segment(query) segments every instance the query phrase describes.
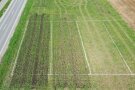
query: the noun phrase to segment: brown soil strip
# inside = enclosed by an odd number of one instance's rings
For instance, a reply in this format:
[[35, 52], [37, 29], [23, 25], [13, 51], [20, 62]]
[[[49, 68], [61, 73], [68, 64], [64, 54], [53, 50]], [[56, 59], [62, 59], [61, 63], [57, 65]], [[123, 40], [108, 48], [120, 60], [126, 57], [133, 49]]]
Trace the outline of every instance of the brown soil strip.
[[117, 9], [117, 10], [124, 19], [129, 25], [130, 26], [134, 28], [135, 31], [135, 1], [133, 0], [109, 0], [109, 1], [112, 5], [113, 7]]

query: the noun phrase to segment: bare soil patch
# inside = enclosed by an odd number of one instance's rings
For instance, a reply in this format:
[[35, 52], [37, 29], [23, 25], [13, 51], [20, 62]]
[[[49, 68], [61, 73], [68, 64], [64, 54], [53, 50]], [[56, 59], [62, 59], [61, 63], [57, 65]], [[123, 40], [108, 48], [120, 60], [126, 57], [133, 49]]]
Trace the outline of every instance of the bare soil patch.
[[135, 0], [110, 0], [108, 1], [112, 3], [110, 4], [114, 5], [112, 6], [117, 9], [117, 10], [120, 14], [121, 15], [122, 15], [124, 19], [130, 26], [134, 28], [135, 31]]

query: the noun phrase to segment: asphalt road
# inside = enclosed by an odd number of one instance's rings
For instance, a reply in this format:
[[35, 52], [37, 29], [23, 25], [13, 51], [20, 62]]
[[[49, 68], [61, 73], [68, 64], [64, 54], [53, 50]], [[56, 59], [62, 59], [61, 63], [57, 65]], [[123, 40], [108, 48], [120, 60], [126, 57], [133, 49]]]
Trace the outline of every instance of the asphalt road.
[[0, 11], [2, 9], [8, 0], [2, 0], [0, 3]]
[[13, 34], [18, 23], [24, 8], [27, 1], [28, 0], [12, 0], [8, 8], [4, 14], [1, 18], [0, 21], [0, 61], [1, 63], [1, 59], [5, 52], [8, 46], [10, 40], [13, 35]]

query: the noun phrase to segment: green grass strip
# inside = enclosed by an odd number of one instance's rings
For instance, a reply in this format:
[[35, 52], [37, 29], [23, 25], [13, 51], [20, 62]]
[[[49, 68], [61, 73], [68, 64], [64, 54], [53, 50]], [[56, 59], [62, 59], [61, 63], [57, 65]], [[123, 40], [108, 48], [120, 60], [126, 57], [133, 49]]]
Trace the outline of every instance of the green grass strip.
[[33, 0], [27, 0], [27, 2], [24, 10], [21, 17], [19, 22], [16, 28], [16, 30], [11, 40], [8, 48], [5, 54], [2, 59], [2, 61], [0, 65], [0, 87], [2, 87], [3, 82], [9, 69], [11, 65], [14, 61], [12, 60], [15, 60], [17, 53], [17, 51], [19, 47], [19, 45], [23, 36], [26, 24], [30, 11], [31, 8], [33, 3]]
[[1, 9], [0, 14], [0, 18], [2, 16], [5, 11], [8, 7], [10, 3], [12, 0], [8, 0], [4, 7]]

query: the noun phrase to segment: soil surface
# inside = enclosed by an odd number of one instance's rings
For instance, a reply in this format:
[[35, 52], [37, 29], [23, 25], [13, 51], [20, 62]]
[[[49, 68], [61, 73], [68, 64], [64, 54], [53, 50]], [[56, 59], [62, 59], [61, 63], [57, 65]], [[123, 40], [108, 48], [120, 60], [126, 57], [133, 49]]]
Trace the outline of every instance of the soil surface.
[[108, 1], [112, 3], [110, 4], [112, 4], [114, 8], [116, 8], [118, 12], [122, 15], [124, 19], [130, 26], [134, 28], [135, 31], [135, 0], [109, 0]]

